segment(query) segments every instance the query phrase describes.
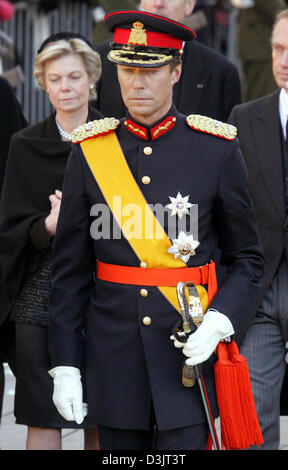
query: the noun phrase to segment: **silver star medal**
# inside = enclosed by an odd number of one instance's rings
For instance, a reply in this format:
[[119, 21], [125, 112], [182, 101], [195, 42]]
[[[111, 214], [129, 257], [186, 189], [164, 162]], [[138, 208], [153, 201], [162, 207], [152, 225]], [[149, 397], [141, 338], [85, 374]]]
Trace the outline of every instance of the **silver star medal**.
[[200, 245], [200, 241], [194, 240], [193, 235], [188, 235], [181, 231], [177, 239], [173, 239], [172, 241], [173, 245], [167, 250], [170, 254], [173, 254], [175, 259], [179, 258], [185, 262], [186, 264], [190, 257], [190, 256], [194, 256], [196, 248]]
[[171, 203], [165, 206], [166, 207], [171, 210], [171, 216], [173, 216], [177, 214], [180, 220], [182, 219], [184, 215], [189, 214], [189, 208], [195, 205], [188, 202], [189, 196], [182, 197], [182, 195], [178, 192], [176, 198], [168, 196], [171, 202]]

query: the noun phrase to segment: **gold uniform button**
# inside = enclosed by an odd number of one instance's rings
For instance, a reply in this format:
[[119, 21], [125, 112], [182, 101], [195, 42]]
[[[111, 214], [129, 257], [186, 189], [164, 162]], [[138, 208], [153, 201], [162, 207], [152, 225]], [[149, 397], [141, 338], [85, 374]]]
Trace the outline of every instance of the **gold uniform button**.
[[148, 296], [148, 290], [146, 289], [141, 289], [140, 292], [141, 297], [145, 298], [146, 297]]
[[147, 326], [148, 326], [150, 325], [152, 321], [150, 317], [149, 316], [145, 316], [143, 319], [143, 324]]
[[144, 148], [143, 151], [146, 156], [150, 156], [152, 153], [152, 148], [148, 146]]
[[140, 267], [144, 269], [147, 268], [147, 263], [143, 261], [140, 262]]
[[148, 176], [143, 176], [142, 179], [142, 183], [146, 185], [150, 184], [151, 180], [152, 179]]

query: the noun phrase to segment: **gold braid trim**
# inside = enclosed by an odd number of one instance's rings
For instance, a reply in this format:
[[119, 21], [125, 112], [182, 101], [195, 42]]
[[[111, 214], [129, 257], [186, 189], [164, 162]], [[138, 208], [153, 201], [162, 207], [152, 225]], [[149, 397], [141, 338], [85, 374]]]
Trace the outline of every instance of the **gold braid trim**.
[[114, 118], [105, 118], [97, 120], [90, 121], [80, 126], [72, 131], [71, 136], [73, 143], [78, 143], [89, 138], [94, 137], [108, 133], [118, 128], [120, 124], [120, 121]]
[[[159, 64], [173, 59], [173, 55], [167, 55], [155, 53], [142, 52], [138, 52], [125, 50], [121, 51], [117, 50], [112, 50], [109, 52], [109, 56], [112, 60], [124, 62], [128, 64], [132, 63], [145, 64]], [[135, 56], [130, 59], [128, 55]], [[140, 57], [142, 56], [146, 57], [145, 60]], [[146, 58], [150, 56], [150, 60]]]
[[192, 115], [187, 116], [186, 121], [188, 125], [192, 128], [197, 130], [203, 132], [223, 138], [227, 140], [234, 140], [237, 135], [237, 128], [232, 125], [218, 121], [212, 118], [200, 115]]

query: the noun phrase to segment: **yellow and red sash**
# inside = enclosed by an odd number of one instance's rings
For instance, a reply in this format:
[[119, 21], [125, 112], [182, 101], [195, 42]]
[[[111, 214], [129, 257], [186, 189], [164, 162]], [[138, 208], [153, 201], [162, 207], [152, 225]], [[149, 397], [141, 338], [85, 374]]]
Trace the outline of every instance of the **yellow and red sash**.
[[[176, 259], [166, 251], [172, 245], [168, 237], [146, 201], [130, 170], [115, 133], [113, 132], [108, 134], [91, 139], [84, 140], [80, 144], [89, 167], [109, 207], [127, 240], [142, 264], [145, 263], [146, 269], [121, 266], [118, 270], [118, 274], [126, 268], [126, 274], [121, 279], [128, 284], [133, 283], [131, 279], [137, 279], [137, 269], [144, 282], [143, 276], [151, 280], [154, 274], [157, 280], [157, 273], [162, 275], [157, 286], [162, 293], [174, 307], [176, 310], [180, 311], [175, 287], [178, 282], [180, 271], [185, 278], [181, 280], [185, 282], [190, 275], [189, 281], [193, 282], [193, 269], [194, 273], [201, 268], [187, 268], [186, 264], [180, 259]], [[217, 285], [214, 262], [209, 265], [202, 267], [203, 276], [196, 275], [197, 282], [208, 283], [209, 299], [206, 290], [200, 285], [196, 286], [205, 312], [217, 289]], [[121, 207], [129, 206], [129, 204], [137, 205], [142, 218], [139, 224], [141, 236], [131, 237], [120, 211], [115, 208], [114, 196], [121, 197]], [[99, 263], [98, 277], [105, 275], [104, 280], [110, 280], [117, 272], [117, 266]], [[147, 237], [147, 210], [149, 215], [149, 237]], [[172, 283], [171, 278], [171, 272], [177, 272], [177, 277]], [[133, 275], [128, 279], [129, 268], [134, 270]], [[165, 283], [165, 274], [170, 278], [169, 282]], [[139, 284], [149, 285], [148, 281]], [[113, 282], [122, 282], [118, 280]]]

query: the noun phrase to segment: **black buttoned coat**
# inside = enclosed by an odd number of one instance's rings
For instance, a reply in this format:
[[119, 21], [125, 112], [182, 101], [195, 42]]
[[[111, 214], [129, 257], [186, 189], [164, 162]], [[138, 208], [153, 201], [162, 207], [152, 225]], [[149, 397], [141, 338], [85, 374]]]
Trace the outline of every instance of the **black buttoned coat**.
[[[106, 204], [103, 196], [90, 170], [79, 145], [74, 145], [66, 170], [60, 215], [54, 245], [54, 273], [50, 309], [50, 326], [52, 367], [61, 365], [79, 367], [82, 355], [85, 355], [89, 417], [99, 424], [119, 428], [148, 429], [151, 422], [151, 411], [153, 407], [158, 428], [162, 430], [182, 427], [206, 421], [198, 386], [190, 390], [181, 385], [181, 374], [184, 357], [182, 351], [175, 348], [169, 337], [173, 328], [179, 319], [179, 314], [156, 287], [116, 284], [94, 278], [97, 260], [108, 263], [138, 267], [140, 261], [125, 238], [94, 240], [89, 232], [94, 218], [90, 216], [90, 208], [96, 204]], [[184, 196], [189, 195], [189, 202], [198, 205], [198, 235], [200, 244], [195, 255], [190, 257], [187, 266], [203, 265], [210, 261], [217, 239], [223, 251], [222, 261], [228, 267], [225, 281], [212, 302], [211, 306], [226, 314], [231, 320], [237, 335], [244, 332], [251, 307], [260, 289], [263, 261], [247, 187], [247, 175], [238, 143], [193, 130], [187, 125], [185, 117], [172, 108], [169, 114], [176, 118], [175, 126], [157, 139], [152, 141], [149, 129], [147, 141], [129, 132], [122, 122], [116, 133], [130, 169], [148, 204], [170, 204], [169, 196], [176, 197], [178, 191]], [[203, 367], [206, 384], [214, 413], [216, 408], [212, 365], [215, 359], [213, 354]], [[147, 156], [143, 151], [148, 144], [152, 149], [152, 154]], [[150, 184], [142, 184], [143, 175], [151, 177]], [[151, 316], [151, 325], [143, 324], [144, 316]], [[147, 288], [148, 296], [140, 296], [140, 288]], [[106, 156], [94, 154], [96, 159]]]

